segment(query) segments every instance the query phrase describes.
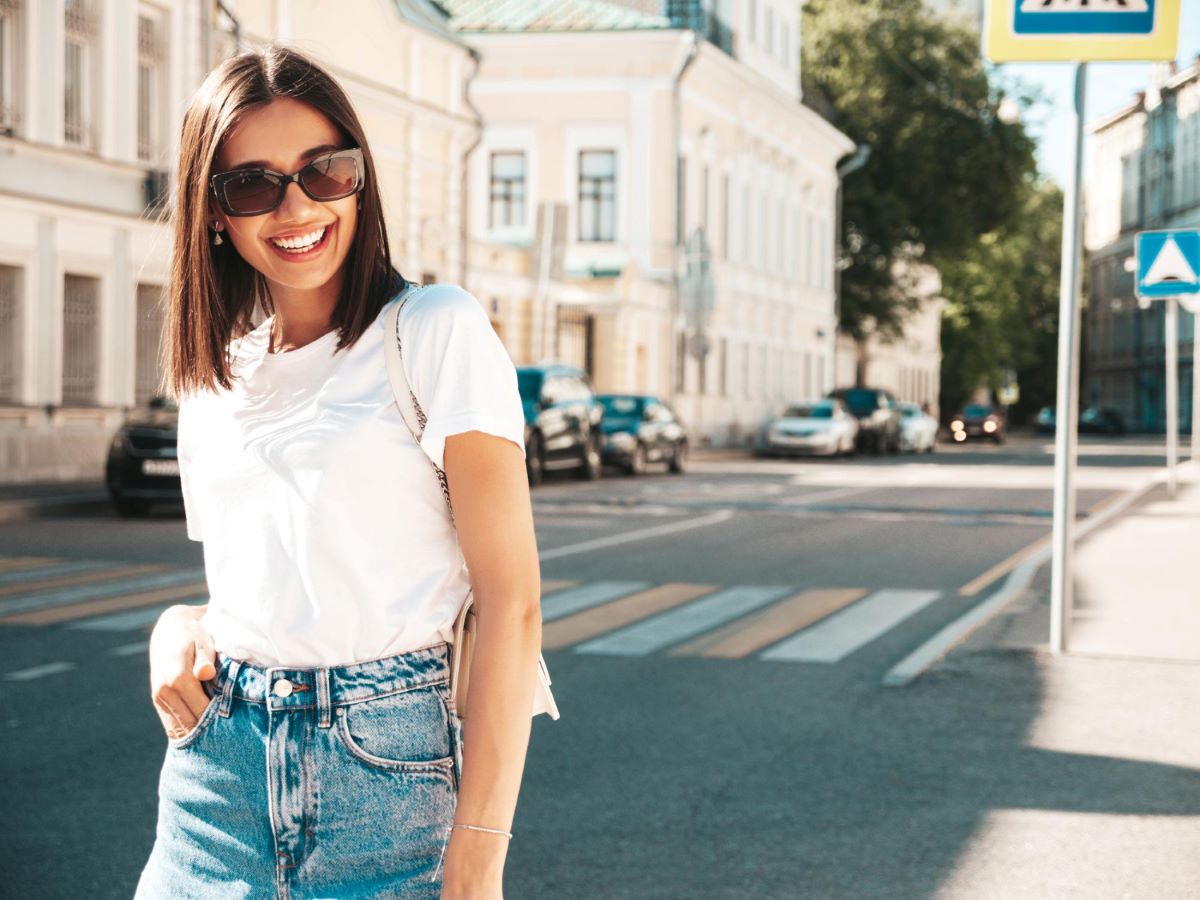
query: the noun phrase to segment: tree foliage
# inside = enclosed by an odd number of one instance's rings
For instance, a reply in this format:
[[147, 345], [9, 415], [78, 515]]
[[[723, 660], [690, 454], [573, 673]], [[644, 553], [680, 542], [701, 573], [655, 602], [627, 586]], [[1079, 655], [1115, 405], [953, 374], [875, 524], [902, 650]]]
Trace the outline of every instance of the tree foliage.
[[1056, 185], [1046, 182], [1026, 186], [1018, 192], [1019, 211], [1007, 224], [975, 241], [958, 259], [942, 264], [942, 293], [947, 301], [942, 320], [942, 410], [952, 414], [978, 385], [997, 389], [1003, 369], [1015, 370], [1021, 394], [1013, 416], [1023, 418], [1042, 405], [1053, 402], [1055, 393], [1058, 328], [1058, 296], [1062, 227], [1062, 194]]
[[990, 82], [980, 57], [978, 35], [933, 13], [918, 0], [812, 0], [805, 9], [803, 61], [806, 94], [816, 93], [831, 106], [834, 123], [857, 142], [873, 148], [867, 166], [846, 178], [843, 190], [843, 231], [845, 246], [841, 291], [841, 326], [858, 341], [876, 331], [884, 336], [899, 334], [906, 314], [919, 303], [919, 295], [898, 274], [912, 269], [905, 262], [927, 263], [939, 268], [971, 252], [980, 238], [1013, 220], [1035, 172], [1034, 143], [1019, 122], [1004, 122], [998, 112], [1005, 92]]

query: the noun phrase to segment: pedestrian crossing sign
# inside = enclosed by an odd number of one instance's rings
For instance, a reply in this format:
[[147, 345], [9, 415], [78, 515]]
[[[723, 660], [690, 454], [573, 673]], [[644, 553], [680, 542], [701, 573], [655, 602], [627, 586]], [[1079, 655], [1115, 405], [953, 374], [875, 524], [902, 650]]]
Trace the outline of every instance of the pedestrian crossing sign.
[[1200, 231], [1148, 231], [1136, 235], [1137, 292], [1140, 297], [1149, 298], [1175, 297], [1200, 293]]
[[1177, 50], [1181, 0], [986, 0], [985, 55], [994, 62], [1025, 61], [1174, 60]]

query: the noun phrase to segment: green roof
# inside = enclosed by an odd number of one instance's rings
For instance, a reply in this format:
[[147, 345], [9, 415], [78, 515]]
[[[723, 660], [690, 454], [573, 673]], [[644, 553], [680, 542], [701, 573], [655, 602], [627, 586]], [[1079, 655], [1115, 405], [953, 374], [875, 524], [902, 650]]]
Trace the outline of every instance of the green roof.
[[450, 14], [449, 26], [459, 32], [523, 32], [608, 31], [642, 29], [663, 29], [671, 27], [667, 17], [643, 12], [601, 0], [440, 0], [439, 4]]

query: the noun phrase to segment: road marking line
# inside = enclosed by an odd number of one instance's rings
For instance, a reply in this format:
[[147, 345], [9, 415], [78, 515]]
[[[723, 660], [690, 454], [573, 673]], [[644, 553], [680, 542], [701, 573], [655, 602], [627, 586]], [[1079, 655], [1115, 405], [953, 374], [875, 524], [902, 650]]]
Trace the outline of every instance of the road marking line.
[[[169, 570], [168, 566], [161, 564], [122, 565], [118, 563], [90, 562], [80, 564], [77, 572], [63, 571], [66, 567], [57, 566], [50, 569], [32, 570], [39, 574], [29, 578], [18, 578], [13, 576], [28, 576], [30, 571], [10, 573], [8, 577], [0, 574], [0, 596], [9, 596], [28, 592], [31, 586], [40, 591], [130, 577]], [[36, 586], [21, 582], [37, 581]]]
[[146, 575], [124, 580], [117, 583], [93, 584], [29, 593], [12, 597], [0, 598], [0, 614], [6, 618], [13, 614], [29, 612], [35, 610], [113, 597], [135, 591], [171, 586], [204, 578], [204, 568], [193, 569], [189, 568]]
[[612, 601], [648, 587], [648, 582], [618, 581], [599, 581], [542, 596], [542, 622], [550, 622], [598, 605]]
[[112, 632], [128, 631], [154, 624], [165, 609], [174, 604], [166, 604], [134, 609], [71, 622], [67, 627], [74, 630], [82, 630]]
[[1033, 556], [1040, 553], [1049, 545], [1052, 538], [1052, 534], [1047, 534], [1018, 551], [959, 588], [958, 595], [964, 597], [972, 597]]
[[700, 656], [720, 658], [739, 658], [747, 656], [802, 630], [865, 596], [869, 591], [861, 588], [809, 589], [782, 600], [751, 616], [671, 649], [668, 655], [679, 656]]
[[[1009, 575], [1002, 587], [991, 596], [957, 619], [946, 626], [889, 670], [881, 681], [884, 686], [895, 687], [907, 685], [921, 675], [980, 627], [988, 622], [1028, 589], [1038, 570], [1052, 556], [1052, 546], [1047, 544], [1025, 561]], [[1076, 545], [1089, 533], [1123, 512], [1152, 490], [1158, 484], [1166, 479], [1166, 474], [1160, 472], [1135, 489], [1117, 497], [1097, 512], [1093, 513], [1073, 530]]]
[[123, 645], [110, 649], [108, 653], [115, 656], [127, 656], [139, 654], [147, 651], [149, 646], [149, 641], [146, 640]]
[[722, 510], [714, 514], [695, 519], [661, 525], [550, 549], [540, 553], [539, 558], [544, 561], [619, 545], [721, 523], [731, 518], [735, 512], [731, 510]]
[[206, 582], [194, 582], [142, 593], [101, 599], [84, 603], [55, 607], [15, 615], [0, 617], [0, 624], [49, 625], [126, 609], [162, 603], [173, 599], [185, 604], [193, 601], [206, 602], [208, 598]]
[[542, 649], [557, 649], [568, 646], [658, 613], [713, 591], [714, 586], [682, 583], [667, 583], [545, 624], [542, 631]]
[[820, 623], [757, 655], [763, 660], [836, 663], [878, 637], [913, 614], [940, 598], [943, 593], [933, 590], [908, 590], [887, 589], [879, 591], [831, 616]]
[[793, 590], [785, 586], [761, 586], [745, 585], [731, 587], [589, 641], [576, 647], [576, 652], [633, 656], [645, 655], [697, 635], [773, 602]]
[[565, 579], [543, 579], [541, 582], [541, 593], [543, 597], [550, 593], [559, 591], [570, 587], [574, 587], [578, 582], [573, 580]]
[[0, 559], [0, 572], [7, 572], [54, 563], [60, 560], [50, 557], [12, 557]]
[[54, 662], [38, 666], [6, 673], [3, 677], [7, 680], [22, 681], [33, 680], [44, 676], [73, 670], [77, 668], [77, 664], [70, 662]]

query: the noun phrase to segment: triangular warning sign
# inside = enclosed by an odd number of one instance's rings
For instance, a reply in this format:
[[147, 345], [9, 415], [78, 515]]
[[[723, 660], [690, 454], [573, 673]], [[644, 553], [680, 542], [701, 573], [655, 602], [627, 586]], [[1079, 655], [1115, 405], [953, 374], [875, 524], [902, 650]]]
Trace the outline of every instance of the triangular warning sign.
[[1173, 237], [1167, 237], [1157, 256], [1141, 281], [1143, 288], [1160, 284], [1197, 283], [1198, 277]]

